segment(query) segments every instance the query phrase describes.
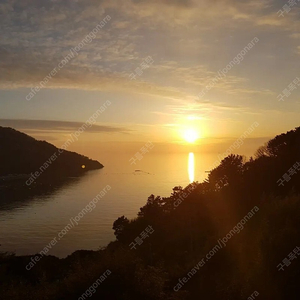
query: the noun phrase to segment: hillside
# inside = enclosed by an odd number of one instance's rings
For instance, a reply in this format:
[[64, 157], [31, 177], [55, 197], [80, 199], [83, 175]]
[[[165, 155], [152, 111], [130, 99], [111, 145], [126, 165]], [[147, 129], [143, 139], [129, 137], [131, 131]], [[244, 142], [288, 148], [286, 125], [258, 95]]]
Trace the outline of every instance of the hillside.
[[6, 176], [12, 174], [35, 174], [39, 177], [43, 178], [57, 176], [61, 177], [79, 175], [89, 170], [99, 169], [103, 167], [103, 165], [97, 161], [89, 159], [88, 157], [70, 151], [59, 149], [53, 145], [45, 141], [39, 141], [23, 133], [11, 128], [4, 127], [0, 127], [0, 176]]

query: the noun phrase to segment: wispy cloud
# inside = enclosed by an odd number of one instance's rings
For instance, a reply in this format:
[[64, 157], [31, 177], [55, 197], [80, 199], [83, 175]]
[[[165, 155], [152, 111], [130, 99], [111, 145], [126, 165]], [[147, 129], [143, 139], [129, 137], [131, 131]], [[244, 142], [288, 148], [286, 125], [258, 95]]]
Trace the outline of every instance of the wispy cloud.
[[[81, 127], [84, 122], [74, 122], [51, 120], [35, 120], [13, 119], [0, 119], [0, 126], [7, 127], [11, 127], [20, 130], [28, 130], [38, 132], [44, 131], [45, 132], [73, 132], [77, 130]], [[125, 133], [129, 133], [130, 130], [125, 128], [112, 126], [94, 124], [93, 126], [86, 128], [85, 132], [96, 133], [100, 133], [107, 132], [114, 133], [112, 132]]]
[[[122, 91], [153, 95], [162, 97], [194, 101], [201, 89], [215, 74], [218, 69], [225, 66], [242, 48], [247, 38], [241, 33], [246, 31], [250, 38], [262, 34], [261, 43], [265, 47], [258, 50], [255, 59], [261, 61], [270, 54], [280, 39], [278, 35], [285, 39], [296, 40], [299, 21], [295, 10], [285, 18], [278, 18], [276, 13], [282, 4], [278, 1], [257, 1], [217, 0], [213, 1], [179, 0], [174, 1], [168, 0], [159, 1], [141, 0], [88, 0], [84, 1], [74, 0], [5, 0], [0, 5], [1, 16], [0, 29], [2, 34], [0, 44], [0, 88], [5, 89], [35, 86], [56, 66], [72, 47], [78, 44], [85, 35], [107, 14], [111, 15], [111, 20], [97, 35], [93, 42], [83, 48], [78, 55], [47, 84], [47, 88], [66, 88], [73, 89]], [[218, 92], [244, 97], [251, 95], [265, 96], [275, 92], [268, 88], [260, 88], [252, 80], [251, 64], [245, 63], [216, 86]], [[136, 82], [131, 82], [128, 76], [149, 54], [153, 57], [154, 63], [150, 70]], [[273, 38], [275, 31], [277, 40]]]

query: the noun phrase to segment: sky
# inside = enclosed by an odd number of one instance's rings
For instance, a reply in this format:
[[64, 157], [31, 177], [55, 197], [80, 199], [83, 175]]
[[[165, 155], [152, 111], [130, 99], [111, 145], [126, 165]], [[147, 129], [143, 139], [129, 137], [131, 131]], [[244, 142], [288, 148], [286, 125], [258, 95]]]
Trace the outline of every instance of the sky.
[[[299, 126], [300, 109], [298, 77], [299, 73], [300, 38], [299, 27], [300, 2], [296, 1], [293, 6], [284, 1], [188, 0], [114, 0], [0, 0], [0, 126], [9, 126], [59, 146], [107, 101], [111, 103], [97, 118], [94, 125], [86, 129], [72, 148], [77, 150], [105, 143], [118, 148], [121, 143], [143, 143], [150, 141], [162, 145], [176, 145], [180, 148], [187, 144], [183, 134], [190, 129], [196, 131], [199, 138], [195, 143], [204, 151], [222, 151], [249, 128], [255, 122], [260, 124], [247, 138], [247, 143], [252, 145], [252, 150], [276, 135]], [[32, 91], [47, 76], [51, 77], [42, 89], [32, 95]], [[72, 50], [75, 55], [62, 66], [61, 62]], [[228, 67], [226, 73], [218, 77], [218, 71]], [[285, 90], [286, 95], [280, 101], [279, 96]], [[244, 50], [251, 42], [253, 47]], [[207, 88], [214, 79], [213, 87]], [[56, 67], [56, 73], [49, 75]]]

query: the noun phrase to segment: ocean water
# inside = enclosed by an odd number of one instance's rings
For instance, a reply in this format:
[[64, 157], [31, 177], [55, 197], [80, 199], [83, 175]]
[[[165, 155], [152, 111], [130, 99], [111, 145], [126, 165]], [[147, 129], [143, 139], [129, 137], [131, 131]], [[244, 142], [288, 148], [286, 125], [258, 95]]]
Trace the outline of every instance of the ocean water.
[[[30, 201], [18, 202], [13, 206], [3, 207], [0, 211], [0, 251], [12, 251], [19, 255], [30, 255], [40, 252], [48, 245], [48, 255], [54, 255], [60, 257], [65, 257], [75, 251], [83, 249], [88, 250], [95, 250], [107, 245], [111, 241], [115, 239], [112, 228], [113, 222], [120, 216], [124, 215], [129, 218], [134, 218], [151, 194], [163, 196], [169, 196], [174, 186], [185, 186], [194, 181], [202, 181], [208, 176], [205, 172], [216, 160], [216, 155], [206, 155], [188, 152], [179, 154], [156, 154], [148, 153], [139, 161], [132, 165], [128, 159], [128, 155], [108, 158], [103, 169], [88, 172], [83, 177], [72, 180], [67, 184], [44, 195], [34, 196]], [[94, 198], [107, 186], [111, 187], [99, 201], [94, 208], [79, 215], [89, 202]], [[77, 225], [74, 220], [77, 215]], [[73, 218], [72, 225], [70, 219]], [[52, 240], [56, 238], [56, 243]]]

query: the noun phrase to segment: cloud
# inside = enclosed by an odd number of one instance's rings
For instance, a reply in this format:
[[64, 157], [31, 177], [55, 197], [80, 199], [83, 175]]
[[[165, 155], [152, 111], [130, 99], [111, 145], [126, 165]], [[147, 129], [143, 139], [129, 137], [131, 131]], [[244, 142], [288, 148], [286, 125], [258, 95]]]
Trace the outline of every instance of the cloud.
[[150, 5], [154, 3], [159, 5], [163, 4], [172, 6], [187, 7], [191, 7], [195, 5], [195, 2], [192, 0], [133, 0], [131, 1], [135, 4], [139, 4], [143, 3], [150, 4]]
[[[265, 43], [268, 39], [266, 32], [278, 31], [281, 35], [288, 34], [295, 39], [297, 25], [299, 21], [292, 11], [287, 18], [279, 18], [276, 13], [281, 5], [274, 1], [257, 1], [217, 0], [213, 1], [171, 0], [115, 0], [51, 0], [8, 0], [0, 4], [1, 15], [0, 28], [2, 34], [0, 44], [0, 89], [13, 89], [23, 87], [29, 88], [39, 84], [68, 53], [71, 48], [76, 46], [107, 14], [112, 18], [97, 34], [93, 41], [83, 47], [79, 54], [62, 69], [47, 83], [46, 88], [66, 88], [73, 89], [123, 91], [151, 95], [179, 100], [195, 101], [197, 95], [219, 68], [213, 65], [216, 60], [221, 68], [229, 62], [225, 54], [230, 53], [232, 58], [243, 48], [236, 41], [242, 40], [241, 31], [252, 37], [261, 34], [265, 37], [260, 43]], [[252, 85], [249, 79], [233, 72], [215, 87], [218, 91], [243, 96], [253, 94], [265, 95], [266, 90], [259, 89]], [[133, 82], [128, 76], [139, 67], [145, 57], [151, 55], [155, 63]], [[272, 39], [267, 42], [271, 45], [261, 56], [268, 55], [274, 46]], [[229, 34], [235, 36], [235, 40], [225, 39]]]
[[[7, 127], [11, 127], [20, 130], [28, 130], [33, 131], [37, 133], [41, 133], [41, 131], [46, 132], [73, 132], [78, 130], [85, 122], [76, 122], [60, 121], [52, 120], [36, 120], [14, 119], [0, 119], [0, 126]], [[130, 130], [120, 127], [101, 125], [94, 124], [90, 127], [86, 128], [85, 132], [94, 133], [112, 133], [116, 132], [121, 133], [129, 133]]]

